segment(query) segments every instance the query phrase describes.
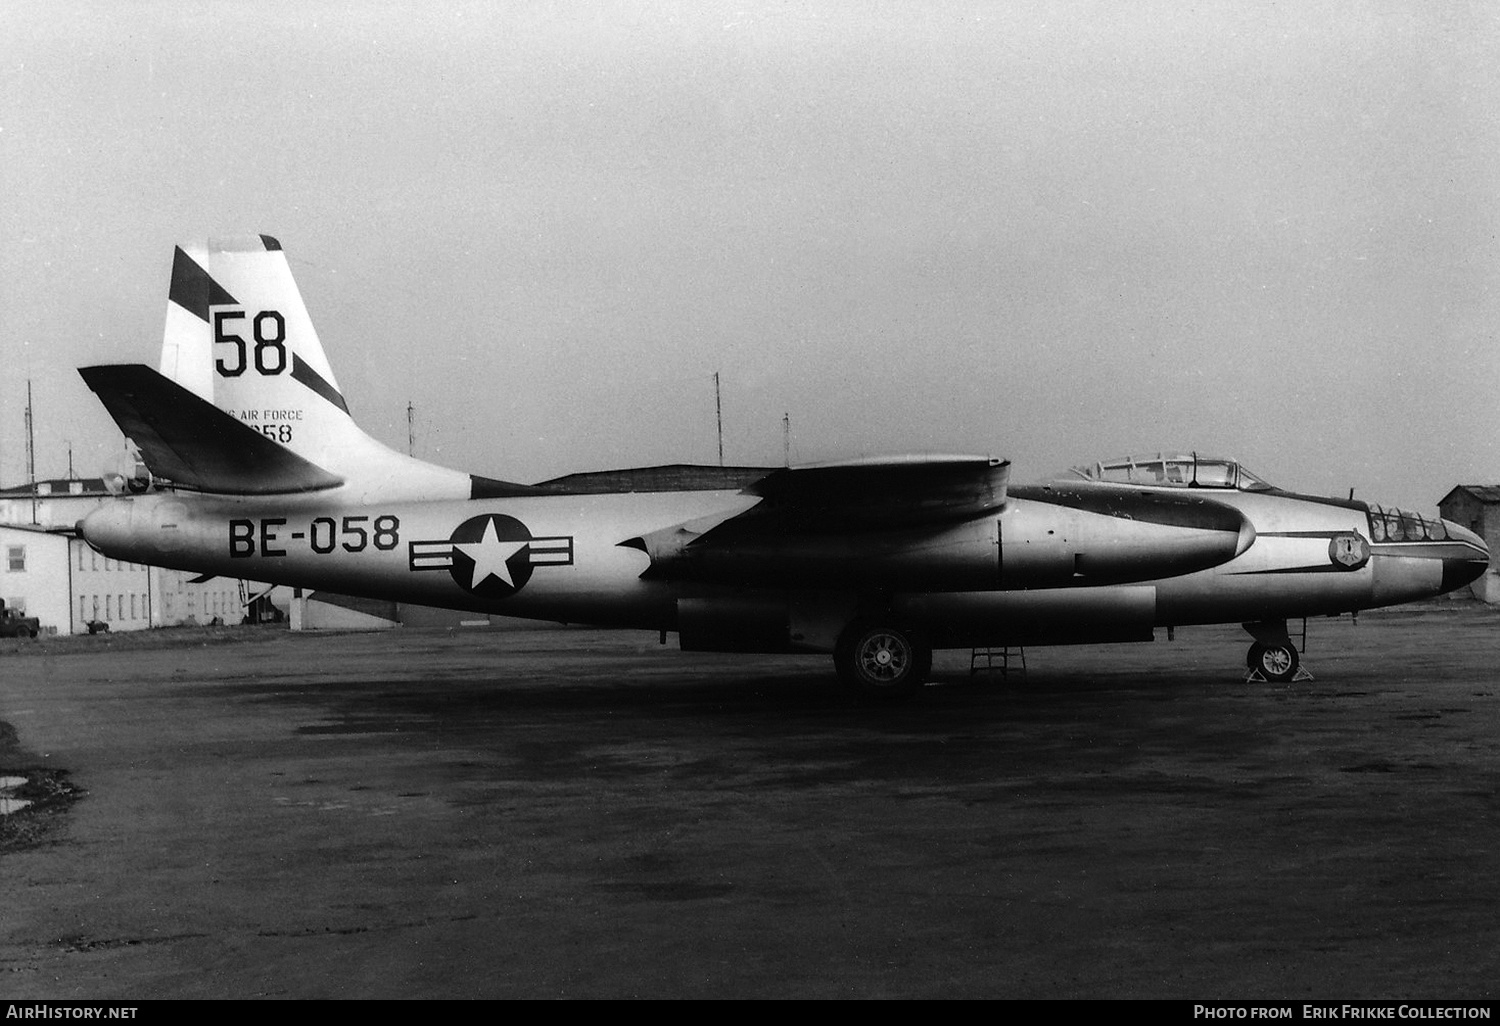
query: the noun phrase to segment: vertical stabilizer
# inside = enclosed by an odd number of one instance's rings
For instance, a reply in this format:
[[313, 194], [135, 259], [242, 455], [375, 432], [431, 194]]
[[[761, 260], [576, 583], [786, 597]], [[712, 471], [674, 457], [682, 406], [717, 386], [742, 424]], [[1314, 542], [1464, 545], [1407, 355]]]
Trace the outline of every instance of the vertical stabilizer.
[[278, 241], [267, 234], [209, 240], [206, 246], [180, 247], [175, 251], [160, 366], [161, 374], [298, 457], [346, 480], [354, 491], [363, 496], [422, 498], [467, 497], [472, 489], [471, 476], [411, 459], [370, 438], [354, 422]]

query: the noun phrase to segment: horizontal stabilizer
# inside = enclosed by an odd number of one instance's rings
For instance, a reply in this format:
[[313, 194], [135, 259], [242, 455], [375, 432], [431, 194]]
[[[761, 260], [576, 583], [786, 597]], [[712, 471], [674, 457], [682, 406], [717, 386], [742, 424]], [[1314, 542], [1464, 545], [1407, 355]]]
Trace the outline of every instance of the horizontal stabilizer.
[[343, 484], [343, 480], [295, 454], [149, 367], [138, 365], [104, 365], [79, 369], [81, 376], [101, 400], [124, 434], [137, 445], [150, 472], [179, 485], [207, 492], [230, 494], [271, 494], [328, 489]]

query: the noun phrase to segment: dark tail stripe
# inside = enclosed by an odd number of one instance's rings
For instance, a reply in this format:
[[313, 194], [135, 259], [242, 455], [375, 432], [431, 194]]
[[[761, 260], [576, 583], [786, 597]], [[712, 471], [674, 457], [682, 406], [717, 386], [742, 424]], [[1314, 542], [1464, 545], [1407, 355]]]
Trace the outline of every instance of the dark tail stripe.
[[229, 294], [201, 267], [179, 247], [175, 251], [169, 299], [205, 322], [209, 321], [209, 307], [215, 305], [238, 305], [236, 300]]
[[295, 353], [293, 355], [292, 378], [301, 383], [330, 402], [347, 415], [349, 411], [343, 396], [325, 379], [324, 379]]

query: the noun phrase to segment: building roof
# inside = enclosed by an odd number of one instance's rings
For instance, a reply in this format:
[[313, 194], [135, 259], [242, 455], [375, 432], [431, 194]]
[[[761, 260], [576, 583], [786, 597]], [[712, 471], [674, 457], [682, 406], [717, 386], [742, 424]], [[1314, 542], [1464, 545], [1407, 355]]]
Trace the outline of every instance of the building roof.
[[1457, 485], [1438, 502], [1439, 507], [1447, 502], [1460, 492], [1466, 493], [1478, 501], [1485, 504], [1500, 504], [1500, 485]]
[[[84, 495], [97, 496], [110, 494], [102, 478], [77, 479], [64, 479], [39, 480], [35, 482], [0, 489], [0, 498], [30, 498], [35, 492], [39, 498], [47, 498], [74, 495]], [[79, 492], [72, 491], [75, 486], [79, 487]]]
[[77, 537], [78, 533], [75, 527], [60, 527], [43, 525], [23, 524], [0, 522], [0, 531], [19, 531], [33, 534], [60, 537]]

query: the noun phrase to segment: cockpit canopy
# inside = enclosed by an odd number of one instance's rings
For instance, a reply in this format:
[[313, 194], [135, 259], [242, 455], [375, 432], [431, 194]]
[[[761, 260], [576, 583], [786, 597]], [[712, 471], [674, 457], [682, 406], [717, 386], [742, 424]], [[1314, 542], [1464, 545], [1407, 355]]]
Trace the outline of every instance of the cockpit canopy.
[[1167, 487], [1189, 487], [1231, 489], [1243, 491], [1271, 491], [1272, 486], [1233, 460], [1200, 456], [1195, 453], [1181, 454], [1158, 453], [1112, 459], [1070, 469], [1068, 474], [1087, 481]]
[[[1181, 454], [1157, 453], [1112, 459], [1072, 468], [1063, 477], [1096, 482], [1161, 487], [1228, 489], [1251, 492], [1273, 491], [1272, 486], [1233, 460], [1200, 456], [1195, 453]], [[1447, 531], [1442, 521], [1404, 510], [1368, 504], [1369, 538], [1374, 542], [1440, 541], [1447, 538]]]

